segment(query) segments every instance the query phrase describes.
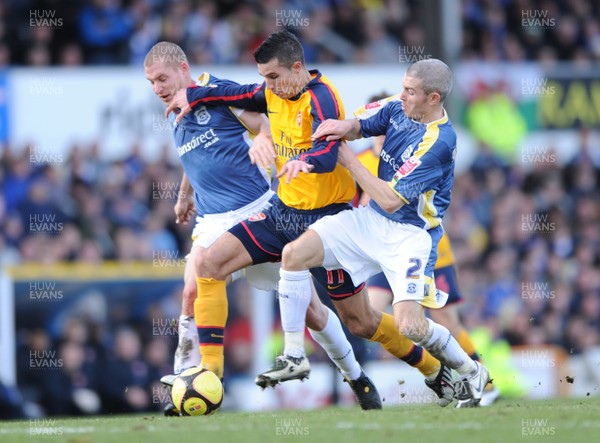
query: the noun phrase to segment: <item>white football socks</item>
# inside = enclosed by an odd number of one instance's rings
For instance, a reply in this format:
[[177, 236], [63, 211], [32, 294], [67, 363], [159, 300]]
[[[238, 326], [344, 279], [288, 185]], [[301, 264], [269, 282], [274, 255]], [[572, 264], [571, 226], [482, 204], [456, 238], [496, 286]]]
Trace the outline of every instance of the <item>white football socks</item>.
[[343, 376], [350, 380], [355, 380], [359, 378], [362, 370], [356, 358], [352, 348], [342, 328], [341, 322], [335, 313], [330, 309], [326, 307], [328, 314], [326, 325], [322, 331], [316, 331], [309, 328], [309, 331], [314, 340], [325, 350], [329, 357], [339, 369]]
[[278, 290], [281, 320], [284, 333], [284, 355], [297, 358], [305, 356], [304, 339], [305, 319], [312, 293], [310, 277], [310, 273], [308, 270], [298, 271], [288, 271], [280, 269], [280, 278]]
[[178, 343], [174, 359], [174, 374], [178, 374], [188, 368], [200, 365], [201, 359], [199, 348], [199, 339], [194, 317], [182, 315], [179, 317], [178, 328]]
[[427, 318], [429, 326], [428, 331], [424, 339], [416, 344], [425, 348], [435, 357], [450, 368], [454, 369], [462, 376], [469, 375], [477, 371], [477, 365], [460, 346], [456, 339], [450, 333], [448, 329], [441, 325], [436, 323]]

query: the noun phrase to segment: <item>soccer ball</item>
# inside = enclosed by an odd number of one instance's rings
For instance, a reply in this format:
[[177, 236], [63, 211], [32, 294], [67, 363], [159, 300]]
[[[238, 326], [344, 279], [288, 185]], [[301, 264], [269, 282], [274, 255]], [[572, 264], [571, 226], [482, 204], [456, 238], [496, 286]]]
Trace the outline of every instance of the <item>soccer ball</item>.
[[221, 405], [224, 393], [222, 384], [219, 378], [212, 372], [204, 368], [198, 367], [193, 367], [182, 372], [175, 380], [172, 387], [171, 394], [173, 404], [178, 408], [182, 415], [187, 416], [209, 415], [217, 411]]

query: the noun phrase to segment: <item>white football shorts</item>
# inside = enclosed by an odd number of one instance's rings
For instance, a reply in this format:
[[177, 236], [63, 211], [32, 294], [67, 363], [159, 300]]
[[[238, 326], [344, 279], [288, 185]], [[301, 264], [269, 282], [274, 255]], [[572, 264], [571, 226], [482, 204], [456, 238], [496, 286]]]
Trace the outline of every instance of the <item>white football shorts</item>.
[[359, 285], [373, 275], [383, 271], [391, 287], [394, 296], [393, 303], [405, 300], [414, 300], [428, 307], [438, 308], [444, 305], [447, 297], [436, 290], [431, 276], [425, 276], [425, 270], [432, 247], [432, 239], [427, 231], [413, 225], [394, 221], [378, 213], [369, 206], [362, 206], [320, 219], [308, 228], [318, 232], [324, 246], [324, 267], [329, 270], [342, 268], [349, 273], [355, 285]]
[[[219, 214], [210, 214], [196, 217], [196, 223], [192, 235], [193, 243], [192, 247], [199, 247], [207, 248], [213, 244], [220, 236], [232, 227], [269, 207], [270, 205], [269, 201], [275, 193], [271, 189], [261, 197], [255, 201], [237, 210]], [[233, 281], [245, 274], [250, 284], [255, 288], [267, 291], [275, 290], [280, 277], [279, 275], [280, 263], [263, 263], [261, 264], [253, 265], [245, 269], [235, 272], [232, 276]]]

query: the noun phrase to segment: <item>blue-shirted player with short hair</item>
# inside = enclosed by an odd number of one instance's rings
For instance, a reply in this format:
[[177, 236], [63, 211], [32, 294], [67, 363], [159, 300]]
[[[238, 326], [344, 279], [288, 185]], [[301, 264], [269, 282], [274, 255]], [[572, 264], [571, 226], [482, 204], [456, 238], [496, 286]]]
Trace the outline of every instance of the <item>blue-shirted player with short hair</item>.
[[[458, 305], [464, 301], [458, 286], [454, 254], [448, 236], [445, 232], [438, 243], [437, 254], [437, 259], [434, 270], [435, 286], [449, 295], [446, 305], [441, 309], [435, 309], [430, 311], [431, 318], [436, 322], [446, 327], [456, 339], [465, 352], [474, 360], [481, 361], [469, 333], [460, 320]], [[370, 303], [373, 308], [385, 312], [391, 305], [393, 298], [392, 290], [383, 272], [369, 278], [367, 284]], [[371, 137], [372, 147], [357, 154], [357, 157], [370, 173], [377, 176], [380, 157], [385, 136]], [[370, 98], [368, 103], [353, 113], [359, 119], [369, 118], [382, 109], [390, 102], [400, 100], [400, 94], [392, 95], [384, 92]], [[488, 383], [480, 401], [479, 406], [489, 406], [494, 403], [501, 393], [492, 383]], [[359, 204], [364, 205], [368, 204], [370, 197], [366, 192], [360, 192]]]
[[[201, 365], [223, 378], [223, 341], [228, 309], [226, 296], [197, 297], [197, 280], [194, 266], [200, 251], [207, 248], [229, 228], [269, 207], [271, 198], [274, 194], [270, 189], [270, 180], [266, 172], [255, 164], [269, 164], [271, 158], [263, 158], [265, 152], [273, 151], [268, 120], [263, 115], [226, 106], [201, 106], [177, 123], [174, 115], [171, 119], [176, 148], [183, 166], [184, 173], [175, 210], [177, 223], [187, 223], [197, 211], [196, 224], [192, 237], [194, 242], [185, 267], [182, 312], [179, 322], [179, 340], [175, 358], [174, 371], [176, 375], [189, 367]], [[160, 42], [151, 49], [145, 59], [145, 73], [155, 93], [167, 105], [171, 103], [176, 90], [190, 86], [235, 85], [231, 81], [219, 79], [206, 73], [196, 82], [191, 78], [189, 65], [182, 49], [173, 43]], [[341, 371], [346, 365], [360, 367], [339, 322], [329, 322], [325, 331], [327, 312], [314, 293], [306, 320], [310, 328], [318, 333], [315, 337]], [[261, 289], [274, 290], [279, 279], [279, 263], [264, 263], [244, 269], [251, 285]], [[172, 404], [165, 409], [167, 416], [180, 414]], [[160, 380], [170, 386], [175, 377], [170, 375]], [[251, 147], [251, 133], [257, 134]]]
[[322, 123], [313, 135], [314, 139], [338, 140], [344, 138], [351, 140], [364, 136], [385, 136], [376, 178], [356, 158], [345, 144], [339, 150], [339, 161], [349, 170], [363, 190], [371, 196], [370, 204], [318, 220], [299, 238], [283, 248], [282, 269], [299, 277], [309, 269], [320, 265], [328, 269], [344, 269], [355, 282], [363, 281], [383, 270], [394, 293], [393, 308], [396, 324], [400, 332], [460, 374], [458, 407], [478, 406], [489, 375], [485, 367], [469, 357], [446, 328], [426, 318], [423, 307], [439, 308], [446, 304], [442, 293], [436, 290], [433, 275], [438, 243], [443, 233], [442, 218], [449, 205], [454, 176], [454, 160], [456, 153], [456, 134], [442, 104], [452, 88], [452, 75], [447, 65], [434, 58], [413, 63], [407, 70], [400, 99], [389, 103], [373, 116], [360, 120], [328, 120]]

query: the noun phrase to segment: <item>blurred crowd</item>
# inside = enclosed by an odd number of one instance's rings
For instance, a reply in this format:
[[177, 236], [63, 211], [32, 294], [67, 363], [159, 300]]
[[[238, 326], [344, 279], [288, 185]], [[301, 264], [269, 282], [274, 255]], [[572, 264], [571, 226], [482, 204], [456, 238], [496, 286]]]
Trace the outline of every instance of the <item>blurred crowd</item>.
[[1, 249], [7, 260], [39, 261], [44, 262], [70, 261], [96, 263], [105, 260], [116, 260], [122, 262], [160, 258], [159, 251], [167, 251], [171, 258], [184, 257], [190, 247], [188, 227], [175, 224], [173, 207], [181, 178], [179, 166], [170, 162], [167, 155], [155, 163], [147, 165], [140, 156], [139, 150], [134, 149], [131, 155], [121, 161], [109, 163], [100, 160], [96, 146], [86, 150], [74, 146], [68, 159], [53, 159], [55, 163], [35, 163], [42, 157], [31, 148], [18, 155], [13, 155], [10, 150], [4, 150], [0, 180], [2, 191], [0, 198]]
[[600, 5], [597, 1], [586, 0], [462, 0], [463, 8], [463, 59], [483, 60], [487, 62], [500, 61], [518, 62], [528, 60], [550, 63], [557, 61], [568, 61], [579, 62], [600, 61]]
[[[408, 0], [190, 0], [26, 0], [20, 1], [0, 0], [0, 65], [50, 66], [140, 64], [151, 46], [162, 39], [175, 42], [185, 50], [193, 64], [222, 64], [253, 63], [251, 53], [270, 32], [286, 27], [298, 35], [304, 45], [307, 63], [398, 63], [400, 54], [427, 54], [425, 31], [422, 24], [429, 14], [419, 2]], [[462, 0], [462, 59], [524, 61], [583, 61], [600, 60], [600, 4], [589, 0]]]
[[483, 324], [490, 328], [496, 337], [503, 337], [512, 345], [556, 344], [571, 354], [580, 353], [600, 344], [600, 198], [600, 158], [591, 140], [591, 130], [581, 129], [579, 133], [579, 149], [577, 154], [565, 164], [560, 163], [555, 150], [550, 146], [534, 158], [526, 155], [510, 164], [489, 150], [482, 147], [470, 170], [456, 178], [450, 210], [444, 220], [444, 225], [452, 240], [458, 263], [459, 284], [468, 301], [462, 312], [469, 327]]

